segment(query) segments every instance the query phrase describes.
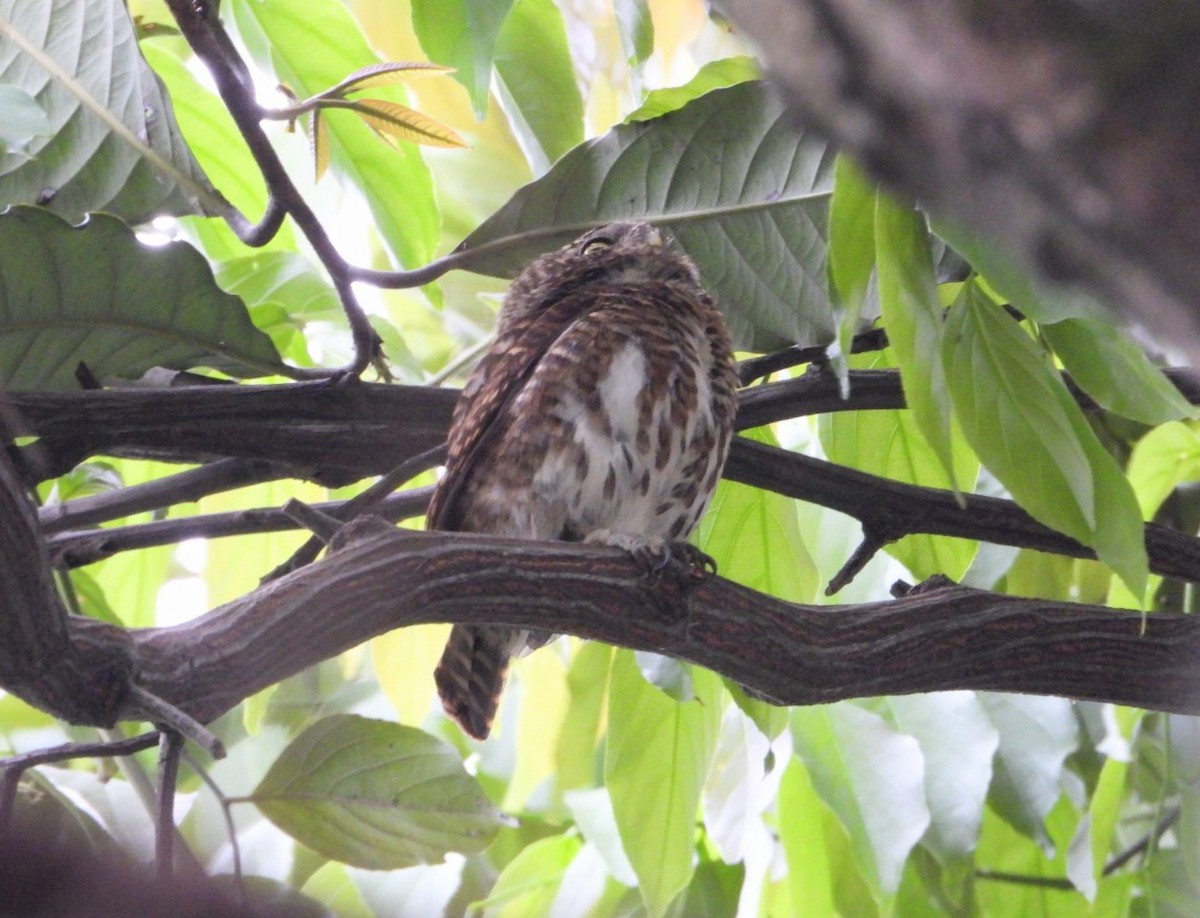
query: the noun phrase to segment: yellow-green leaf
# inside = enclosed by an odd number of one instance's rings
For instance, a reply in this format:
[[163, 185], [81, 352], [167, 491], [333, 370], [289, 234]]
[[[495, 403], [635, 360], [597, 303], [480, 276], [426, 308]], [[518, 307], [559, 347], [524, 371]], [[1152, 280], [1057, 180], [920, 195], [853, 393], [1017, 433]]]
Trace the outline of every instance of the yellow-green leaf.
[[423, 114], [401, 104], [379, 99], [359, 99], [348, 102], [344, 101], [326, 103], [330, 107], [345, 108], [353, 110], [379, 135], [390, 142], [402, 140], [433, 146], [462, 148], [468, 146], [461, 137], [450, 128]]
[[412, 727], [350, 715], [335, 715], [320, 720], [302, 733], [279, 757], [249, 799], [275, 824], [318, 853], [351, 865], [374, 869], [392, 869], [439, 862], [448, 851], [474, 853], [490, 845], [499, 827], [499, 816], [474, 778], [467, 774], [457, 753], [448, 744]]

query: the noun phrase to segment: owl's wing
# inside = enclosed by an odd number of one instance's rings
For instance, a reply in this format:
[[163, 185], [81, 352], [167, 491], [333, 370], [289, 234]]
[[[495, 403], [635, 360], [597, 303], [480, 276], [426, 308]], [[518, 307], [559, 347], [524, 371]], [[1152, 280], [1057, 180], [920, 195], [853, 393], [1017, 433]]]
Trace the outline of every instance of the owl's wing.
[[445, 473], [438, 485], [428, 507], [427, 518], [429, 529], [456, 531], [460, 524], [458, 498], [471, 475], [476, 459], [502, 428], [507, 406], [517, 397], [550, 347], [580, 318], [605, 305], [607, 297], [592, 292], [588, 294], [569, 294], [552, 304], [529, 321], [513, 329], [496, 342], [474, 372], [455, 409]]

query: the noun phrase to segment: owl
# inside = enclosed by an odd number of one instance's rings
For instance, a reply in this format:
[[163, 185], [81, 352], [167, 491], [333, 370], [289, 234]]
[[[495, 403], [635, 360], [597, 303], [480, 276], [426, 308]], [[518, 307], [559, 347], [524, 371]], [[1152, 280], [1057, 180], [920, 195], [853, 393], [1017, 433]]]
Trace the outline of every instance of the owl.
[[[542, 540], [581, 541], [619, 546], [641, 558], [666, 557], [667, 542], [686, 539], [707, 506], [721, 474], [733, 430], [737, 382], [728, 330], [717, 308], [701, 286], [696, 266], [647, 222], [620, 222], [603, 226], [532, 262], [512, 283], [499, 316], [496, 339], [467, 382], [452, 418], [446, 469], [428, 508], [429, 528]], [[445, 710], [471, 737], [486, 739], [494, 719], [510, 659], [546, 641], [555, 625], [548, 619], [545, 632], [479, 625], [455, 625], [434, 676]]]

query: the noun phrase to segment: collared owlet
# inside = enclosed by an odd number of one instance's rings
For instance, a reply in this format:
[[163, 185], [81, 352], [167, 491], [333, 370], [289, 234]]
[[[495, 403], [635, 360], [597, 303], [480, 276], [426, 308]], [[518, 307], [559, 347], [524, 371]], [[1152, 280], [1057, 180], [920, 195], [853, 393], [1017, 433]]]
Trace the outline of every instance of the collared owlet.
[[[429, 528], [544, 540], [584, 541], [615, 545], [640, 553], [665, 551], [663, 542], [686, 539], [712, 497], [728, 451], [736, 407], [736, 378], [728, 329], [688, 258], [673, 249], [653, 226], [638, 221], [605, 225], [532, 262], [511, 284], [499, 317], [496, 339], [470, 378], [453, 413], [446, 470], [428, 507]], [[445, 710], [474, 738], [486, 738], [496, 712], [510, 657], [546, 641], [555, 622], [547, 621], [545, 634], [497, 626], [455, 625], [434, 676]]]

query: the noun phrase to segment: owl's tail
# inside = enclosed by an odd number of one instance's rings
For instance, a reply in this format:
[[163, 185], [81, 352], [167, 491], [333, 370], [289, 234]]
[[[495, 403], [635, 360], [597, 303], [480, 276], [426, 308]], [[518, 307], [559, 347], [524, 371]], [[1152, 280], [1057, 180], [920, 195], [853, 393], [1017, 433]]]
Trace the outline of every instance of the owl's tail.
[[456, 625], [452, 630], [444, 652], [434, 672], [435, 681], [446, 713], [461, 725], [466, 733], [478, 740], [487, 739], [497, 710], [510, 659], [517, 645], [522, 643], [521, 632], [510, 628]]

